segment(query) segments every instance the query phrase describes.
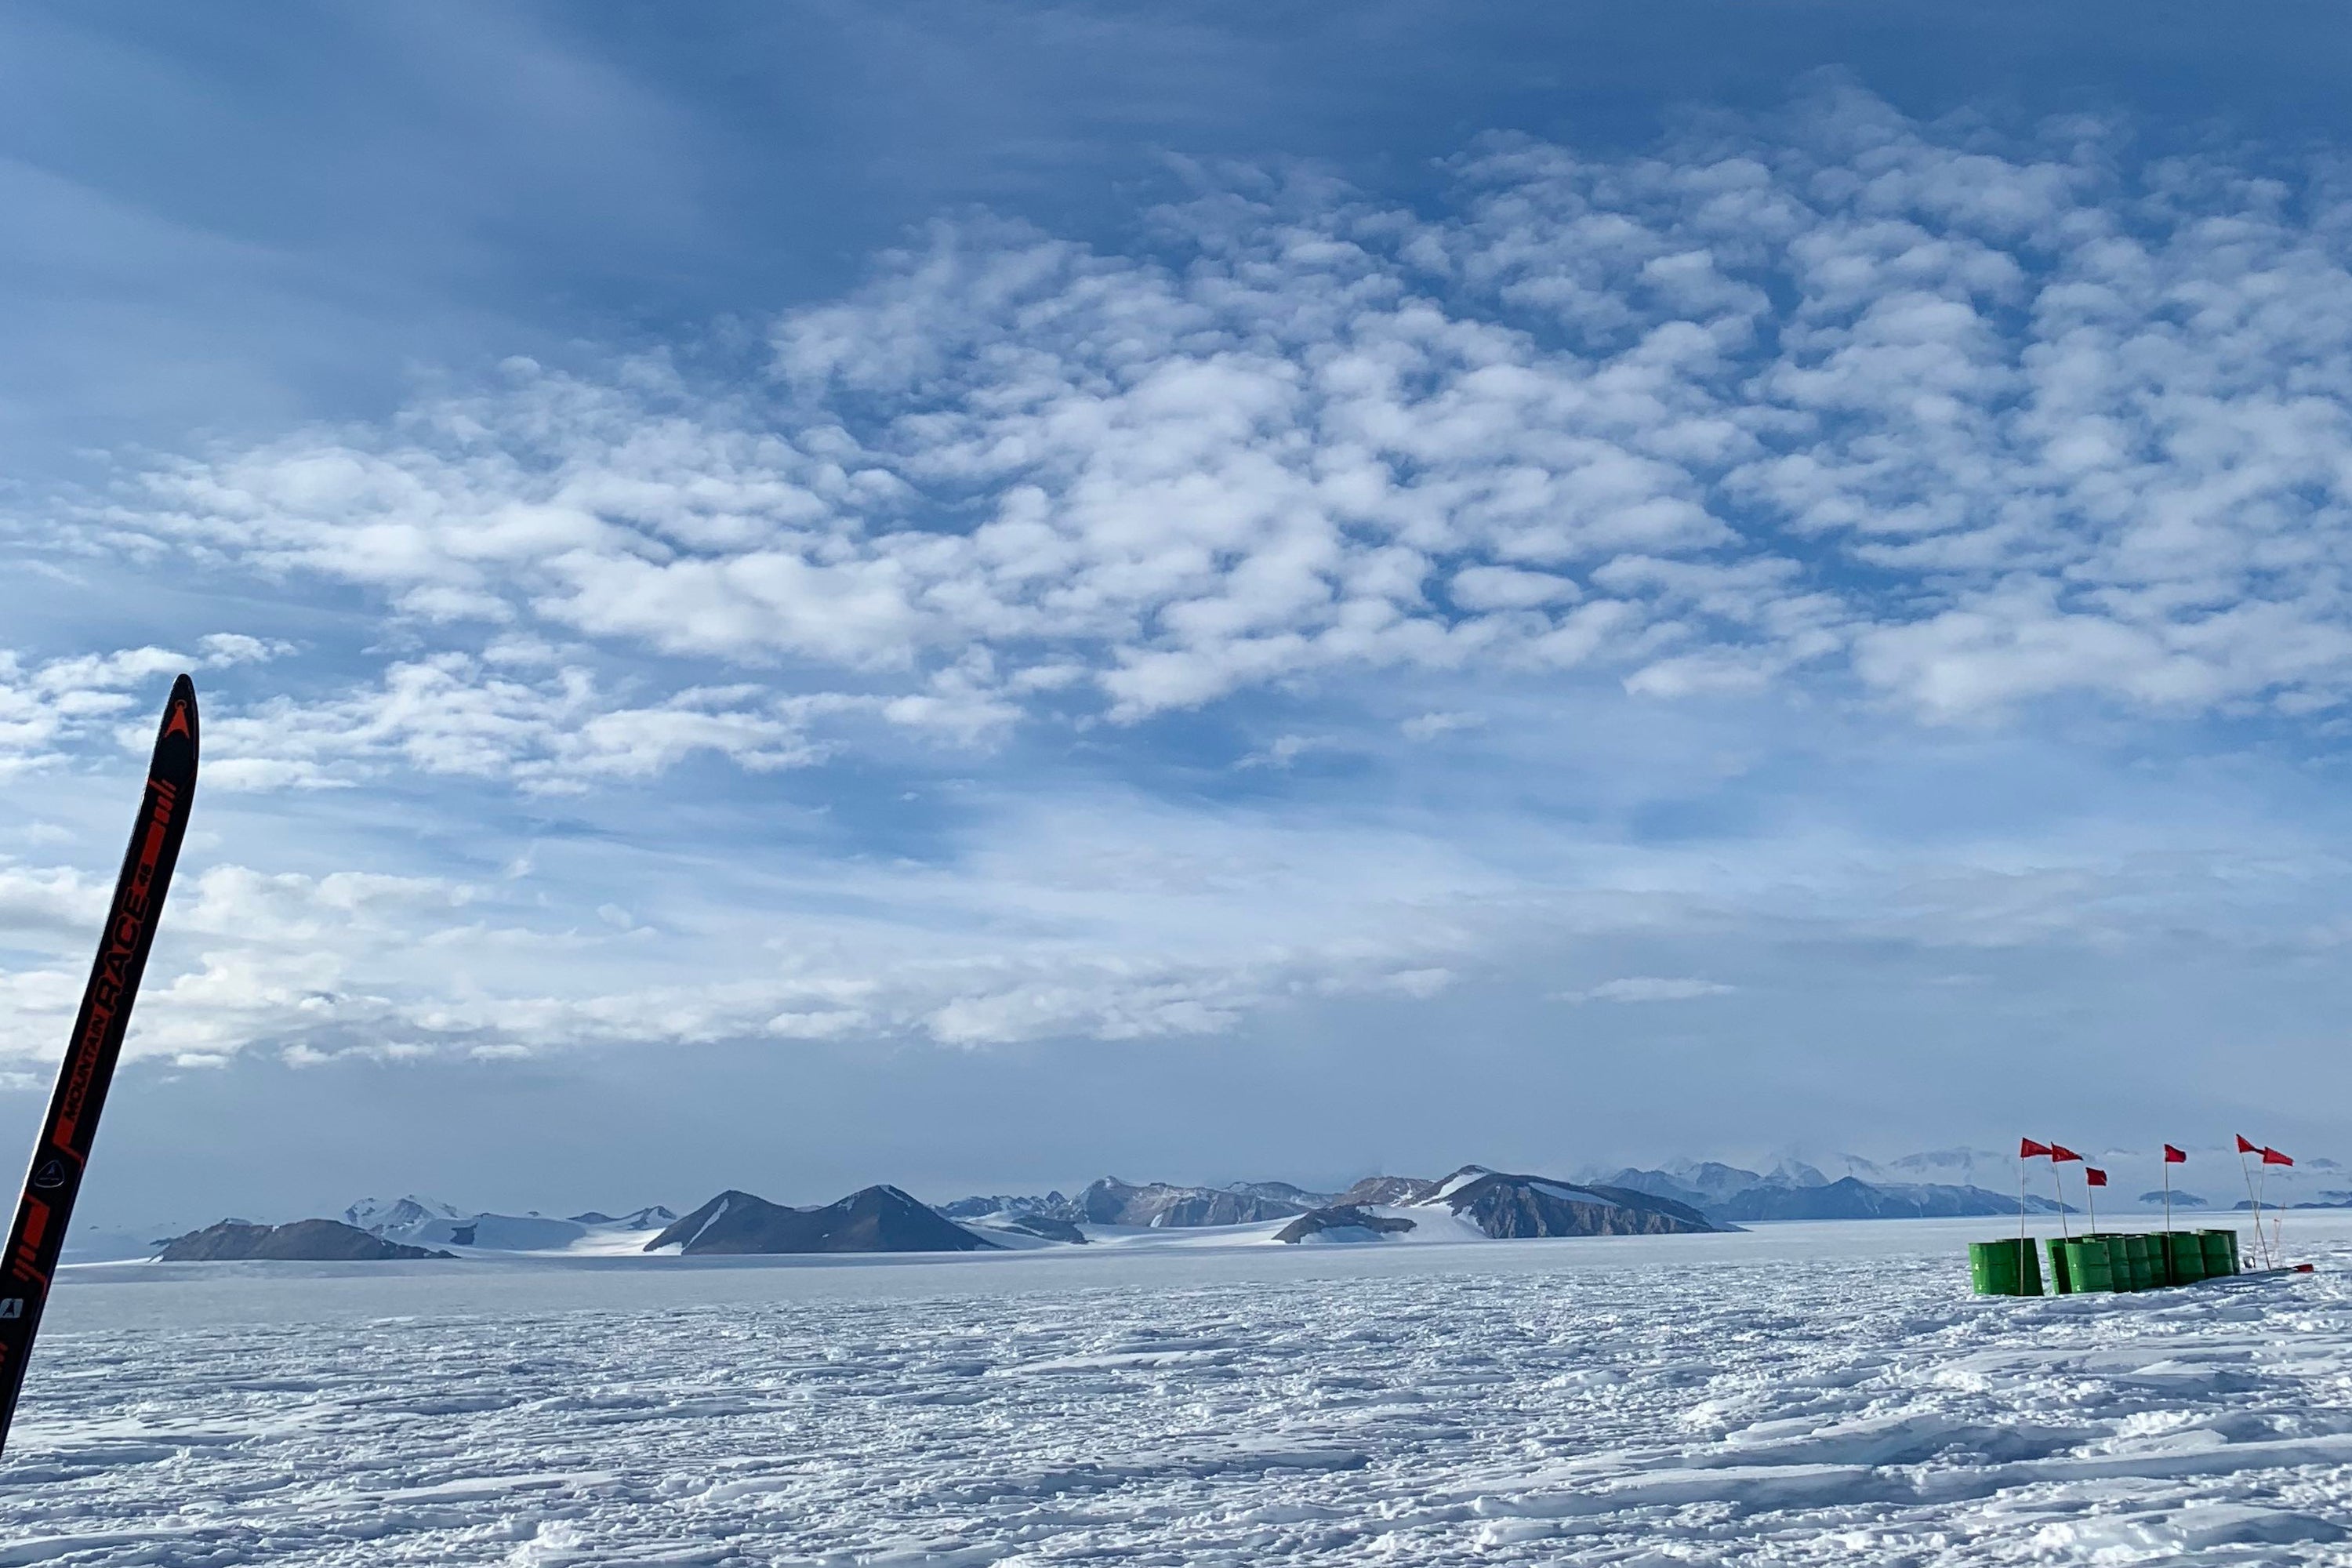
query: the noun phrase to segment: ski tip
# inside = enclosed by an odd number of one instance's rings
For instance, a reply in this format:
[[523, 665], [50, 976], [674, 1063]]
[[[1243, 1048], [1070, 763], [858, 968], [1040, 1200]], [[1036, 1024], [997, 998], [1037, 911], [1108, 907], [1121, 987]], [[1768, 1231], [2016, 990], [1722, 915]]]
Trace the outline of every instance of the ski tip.
[[175, 679], [164, 709], [158, 739], [159, 746], [176, 738], [184, 740], [192, 763], [198, 742], [198, 708], [192, 676], [184, 672]]

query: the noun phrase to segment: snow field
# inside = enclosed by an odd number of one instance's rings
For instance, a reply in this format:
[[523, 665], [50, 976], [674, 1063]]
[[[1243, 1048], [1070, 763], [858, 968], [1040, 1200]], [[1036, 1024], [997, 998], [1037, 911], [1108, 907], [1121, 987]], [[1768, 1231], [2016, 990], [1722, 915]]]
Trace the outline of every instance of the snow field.
[[[500, 1306], [499, 1265], [326, 1281], [257, 1268], [199, 1277], [201, 1310], [173, 1318], [184, 1269], [63, 1291], [0, 1477], [0, 1564], [467, 1563], [2352, 1563], [2352, 1224], [2295, 1219], [2288, 1243], [2319, 1275], [2135, 1296], [2011, 1301], [1969, 1298], [1960, 1244], [1984, 1222], [1786, 1226], [1709, 1253], [1658, 1237], [1407, 1248], [1255, 1249], [1244, 1278], [1138, 1257], [1030, 1268], [1030, 1254], [958, 1266], [641, 1271], [538, 1269]], [[373, 1295], [401, 1315], [353, 1313]], [[414, 1310], [434, 1290], [451, 1310]]]

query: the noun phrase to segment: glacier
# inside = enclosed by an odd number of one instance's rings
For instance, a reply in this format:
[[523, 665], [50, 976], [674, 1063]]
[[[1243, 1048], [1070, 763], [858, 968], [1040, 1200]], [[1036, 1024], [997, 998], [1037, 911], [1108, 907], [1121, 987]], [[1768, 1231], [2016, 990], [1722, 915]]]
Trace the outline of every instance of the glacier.
[[2341, 1563], [2352, 1510], [2352, 1216], [2295, 1215], [2286, 1246], [2318, 1273], [2130, 1296], [2018, 1300], [1968, 1296], [1963, 1243], [1999, 1229], [1981, 1219], [1797, 1223], [1738, 1233], [1299, 1249], [1255, 1234], [1163, 1247], [1059, 1248], [974, 1257], [507, 1259], [460, 1264], [91, 1264], [64, 1270], [0, 1478], [0, 1564], [1533, 1563]]

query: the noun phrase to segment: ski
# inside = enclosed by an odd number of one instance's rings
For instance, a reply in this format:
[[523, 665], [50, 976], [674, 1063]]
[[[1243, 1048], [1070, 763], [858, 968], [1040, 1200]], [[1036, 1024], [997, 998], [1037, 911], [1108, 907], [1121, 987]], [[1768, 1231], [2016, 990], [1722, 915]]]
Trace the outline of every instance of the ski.
[[184, 673], [173, 683], [152, 758], [147, 784], [94, 963], [7, 1239], [5, 1274], [0, 1274], [0, 1447], [4, 1447], [92, 1142], [189, 817], [198, 764], [198, 715], [193, 681]]

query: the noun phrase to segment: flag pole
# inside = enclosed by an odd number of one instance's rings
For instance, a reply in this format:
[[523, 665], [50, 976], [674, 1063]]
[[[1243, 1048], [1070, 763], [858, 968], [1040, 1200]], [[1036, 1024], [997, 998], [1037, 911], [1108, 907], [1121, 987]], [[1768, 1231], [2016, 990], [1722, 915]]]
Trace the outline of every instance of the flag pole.
[[2255, 1226], [2265, 1268], [2274, 1266], [2268, 1233], [2265, 1229], [2261, 1215], [2263, 1200], [2266, 1197], [2267, 1170], [2258, 1159], [2254, 1167], [2262, 1173], [2256, 1178], [2256, 1198]]
[[2019, 1161], [2020, 1178], [2019, 1237], [2021, 1251], [2027, 1237], [2027, 1174], [2026, 1157], [2021, 1154]]
[[2088, 1235], [2097, 1235], [2095, 1214], [2095, 1199], [2093, 1186], [2088, 1181], [2086, 1173], [2086, 1201], [2089, 1226]]
[[2067, 1226], [2067, 1211], [2063, 1200], [2063, 1188], [2058, 1169], [2060, 1163], [2053, 1157], [2052, 1163], [2053, 1177], [2053, 1192], [2056, 1195], [2059, 1221], [2062, 1232], [2062, 1239], [2070, 1237], [2070, 1233]]
[[[2255, 1191], [2250, 1169], [2246, 1166], [2245, 1151], [2242, 1147], [2239, 1150], [2242, 1173], [2249, 1193], [2250, 1205], [2253, 1221], [2257, 1260], [2264, 1266], [2268, 1266], [2261, 1219], [2261, 1204]], [[2239, 1135], [2239, 1143], [2243, 1144], [2242, 1135]]]
[[2171, 1202], [2169, 1193], [2169, 1166], [2171, 1163], [2168, 1155], [2159, 1160], [2163, 1177], [2164, 1197], [2165, 1229], [2168, 1237], [2172, 1230]]

